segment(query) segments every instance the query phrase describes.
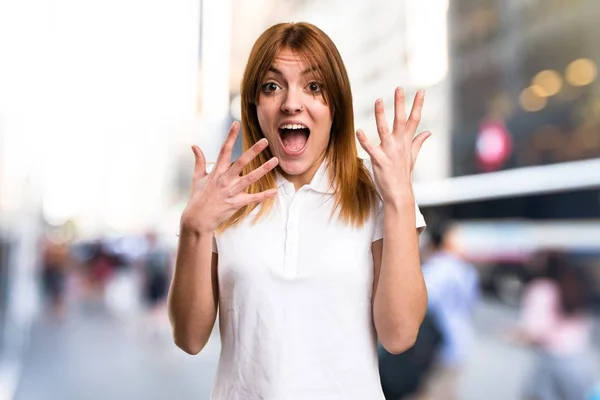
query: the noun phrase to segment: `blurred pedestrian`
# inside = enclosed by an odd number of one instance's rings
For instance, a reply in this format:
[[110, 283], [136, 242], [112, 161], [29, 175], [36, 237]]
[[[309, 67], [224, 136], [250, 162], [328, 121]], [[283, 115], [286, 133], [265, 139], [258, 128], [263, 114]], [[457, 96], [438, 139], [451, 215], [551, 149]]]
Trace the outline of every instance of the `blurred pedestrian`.
[[151, 334], [158, 334], [162, 331], [166, 317], [166, 299], [172, 273], [172, 258], [171, 253], [167, 247], [161, 244], [158, 233], [150, 230], [146, 235], [148, 249], [142, 261], [142, 276], [144, 300], [148, 310]]
[[479, 278], [476, 268], [465, 260], [461, 253], [455, 224], [445, 223], [429, 228], [430, 248], [430, 255], [423, 265], [423, 270], [428, 296], [428, 311], [435, 320], [441, 332], [442, 340], [437, 356], [417, 398], [421, 399], [452, 400], [459, 398], [459, 382], [475, 342], [475, 332], [473, 322], [474, 308], [479, 297]]
[[[405, 114], [405, 95], [400, 87], [395, 92], [393, 129], [388, 128], [381, 100], [375, 103], [375, 117], [381, 145], [371, 145], [362, 131], [355, 134], [350, 84], [341, 56], [329, 36], [309, 23], [282, 23], [267, 29], [253, 46], [241, 86], [244, 154], [232, 164], [231, 153], [240, 125], [235, 121], [213, 169], [207, 175], [205, 158], [198, 146], [193, 148], [196, 160], [191, 197], [182, 215], [176, 268], [170, 293], [170, 313], [176, 344], [193, 355], [205, 346], [212, 331], [218, 307], [222, 349], [212, 399], [384, 399], [378, 373], [377, 338], [390, 353], [399, 353], [411, 347], [426, 310], [426, 292], [419, 261], [418, 230], [425, 225], [413, 195], [411, 175], [419, 151], [429, 132], [415, 135], [425, 94], [418, 92], [409, 119]], [[356, 136], [371, 160], [358, 159]]]
[[50, 314], [55, 317], [61, 318], [65, 315], [66, 309], [67, 276], [69, 265], [69, 244], [65, 242], [58, 242], [46, 237], [44, 242], [41, 260], [42, 264], [42, 284], [44, 297], [49, 307]]
[[87, 260], [88, 276], [90, 283], [90, 285], [92, 300], [104, 302], [106, 297], [106, 288], [109, 282], [120, 263], [119, 258], [108, 250], [106, 245], [100, 237], [92, 245], [91, 258]]
[[533, 370], [525, 381], [524, 400], [581, 400], [592, 389], [594, 382], [592, 363], [590, 359], [592, 321], [590, 311], [590, 300], [585, 271], [569, 264], [564, 253], [556, 251], [550, 251], [540, 254], [535, 261], [541, 264], [542, 273], [527, 285], [522, 302], [521, 322], [514, 335], [514, 339], [535, 349], [536, 359]]

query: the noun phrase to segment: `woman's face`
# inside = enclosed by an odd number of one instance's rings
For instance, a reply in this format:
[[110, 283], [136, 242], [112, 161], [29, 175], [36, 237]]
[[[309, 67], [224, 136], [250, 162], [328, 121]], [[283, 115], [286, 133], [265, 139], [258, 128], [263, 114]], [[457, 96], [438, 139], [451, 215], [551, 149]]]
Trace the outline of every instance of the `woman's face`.
[[298, 186], [309, 183], [321, 162], [329, 141], [332, 122], [330, 107], [326, 104], [321, 84], [309, 67], [290, 50], [284, 48], [278, 54], [263, 81], [257, 107], [258, 120], [263, 134], [268, 140], [271, 151], [279, 160], [279, 165], [288, 179]]

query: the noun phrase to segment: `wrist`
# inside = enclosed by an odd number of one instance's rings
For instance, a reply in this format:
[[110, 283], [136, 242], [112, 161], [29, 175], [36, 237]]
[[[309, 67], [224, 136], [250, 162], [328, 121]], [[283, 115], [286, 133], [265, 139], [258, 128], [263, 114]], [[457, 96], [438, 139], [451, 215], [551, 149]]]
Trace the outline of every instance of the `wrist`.
[[411, 187], [406, 189], [399, 192], [389, 196], [383, 198], [383, 208], [392, 211], [392, 210], [403, 211], [407, 208], [414, 208], [415, 198]]
[[394, 190], [384, 191], [381, 192], [383, 203], [402, 203], [408, 201], [414, 202], [414, 193], [412, 185], [410, 182], [395, 186]]
[[213, 236], [215, 229], [202, 223], [196, 219], [183, 216], [181, 217], [179, 229], [178, 236], [184, 236], [189, 237], [191, 236], [196, 237], [209, 236]]

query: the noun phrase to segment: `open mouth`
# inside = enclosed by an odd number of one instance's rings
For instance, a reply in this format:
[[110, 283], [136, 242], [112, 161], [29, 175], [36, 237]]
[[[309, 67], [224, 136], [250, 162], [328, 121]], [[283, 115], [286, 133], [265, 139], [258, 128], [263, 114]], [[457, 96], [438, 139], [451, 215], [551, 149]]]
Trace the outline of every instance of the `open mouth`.
[[303, 152], [307, 144], [310, 133], [310, 129], [304, 125], [300, 124], [284, 124], [279, 127], [279, 135], [285, 152], [290, 155], [297, 155]]

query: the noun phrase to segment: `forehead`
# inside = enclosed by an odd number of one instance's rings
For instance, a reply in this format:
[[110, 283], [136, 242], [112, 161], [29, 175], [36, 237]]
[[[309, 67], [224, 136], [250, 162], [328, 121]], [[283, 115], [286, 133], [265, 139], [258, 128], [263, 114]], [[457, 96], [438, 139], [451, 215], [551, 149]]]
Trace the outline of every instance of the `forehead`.
[[285, 71], [293, 72], [306, 73], [309, 65], [303, 57], [295, 52], [288, 48], [281, 48], [273, 60], [270, 71], [274, 73], [273, 69], [280, 71], [287, 70]]
[[304, 63], [304, 61], [302, 57], [292, 50], [286, 47], [280, 49], [277, 53], [273, 62], [273, 63], [282, 62]]

